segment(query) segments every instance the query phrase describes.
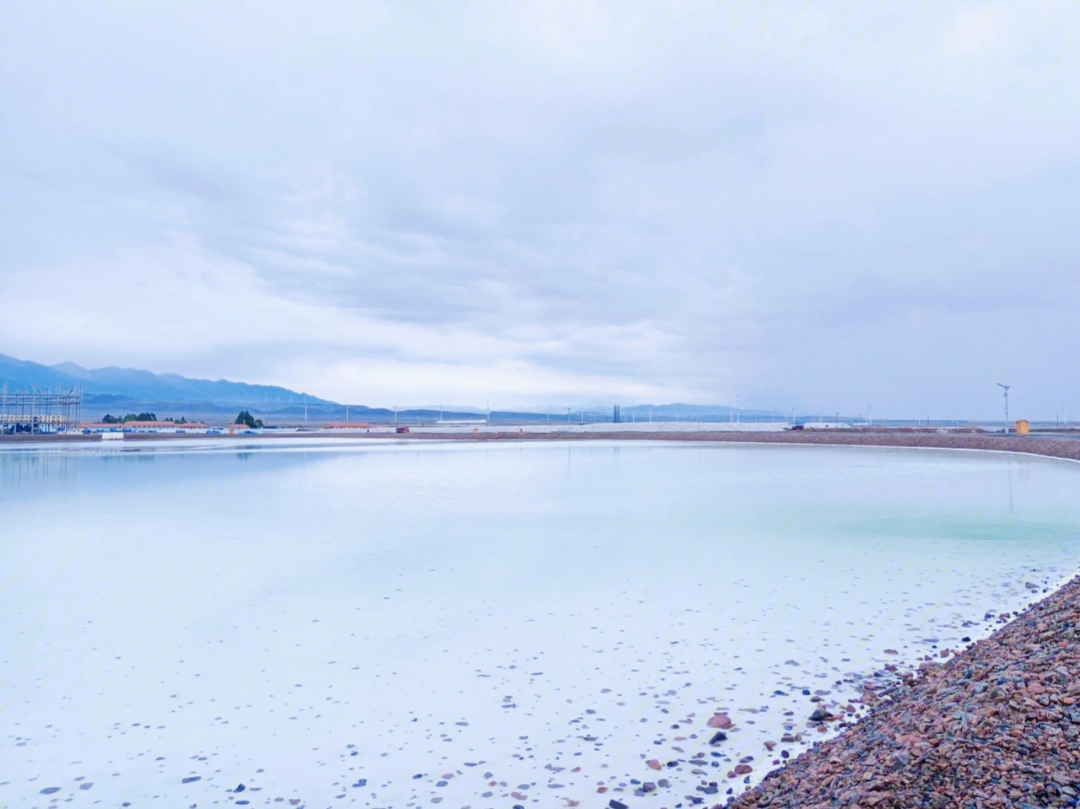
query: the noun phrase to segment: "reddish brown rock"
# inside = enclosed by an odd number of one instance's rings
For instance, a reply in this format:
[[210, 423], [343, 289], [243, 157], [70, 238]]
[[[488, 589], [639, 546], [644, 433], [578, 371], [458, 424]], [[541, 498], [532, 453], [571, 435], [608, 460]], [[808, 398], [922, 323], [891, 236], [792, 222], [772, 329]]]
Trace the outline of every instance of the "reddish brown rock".
[[728, 729], [732, 727], [732, 721], [728, 715], [724, 713], [719, 713], [714, 715], [708, 720], [707, 725], [708, 727], [716, 729]]
[[918, 676], [907, 676], [890, 700], [880, 701], [871, 713], [836, 738], [818, 745], [769, 775], [760, 785], [729, 802], [730, 809], [853, 809], [872, 806], [876, 809], [1030, 807], [1074, 807], [1080, 804], [1080, 666], [1080, 576], [1043, 601], [1029, 608], [991, 637], [953, 655], [947, 663], [923, 663]]

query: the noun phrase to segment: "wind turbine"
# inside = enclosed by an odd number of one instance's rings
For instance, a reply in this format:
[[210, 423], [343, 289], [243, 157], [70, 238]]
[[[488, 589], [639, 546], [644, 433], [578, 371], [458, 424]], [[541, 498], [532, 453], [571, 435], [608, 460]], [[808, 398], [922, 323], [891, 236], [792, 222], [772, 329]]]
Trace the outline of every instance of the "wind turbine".
[[1011, 386], [1000, 383], [996, 384], [1003, 389], [1004, 393], [1005, 411], [1005, 433], [1008, 434], [1010, 426], [1009, 420], [1008, 399], [1008, 393]]

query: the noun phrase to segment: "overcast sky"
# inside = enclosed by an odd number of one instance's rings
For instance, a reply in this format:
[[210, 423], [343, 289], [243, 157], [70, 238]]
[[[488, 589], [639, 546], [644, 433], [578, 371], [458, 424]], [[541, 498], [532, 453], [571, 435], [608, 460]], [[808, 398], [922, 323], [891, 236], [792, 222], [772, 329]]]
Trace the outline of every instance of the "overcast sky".
[[999, 381], [1015, 384], [1014, 414], [1048, 416], [1065, 407], [1080, 418], [1080, 5], [1064, 3], [528, 2], [56, 2], [0, 0], [0, 352], [35, 361], [124, 366], [290, 386], [326, 397], [378, 405], [443, 401], [493, 406], [676, 401], [809, 408], [901, 416], [984, 417], [999, 414]]

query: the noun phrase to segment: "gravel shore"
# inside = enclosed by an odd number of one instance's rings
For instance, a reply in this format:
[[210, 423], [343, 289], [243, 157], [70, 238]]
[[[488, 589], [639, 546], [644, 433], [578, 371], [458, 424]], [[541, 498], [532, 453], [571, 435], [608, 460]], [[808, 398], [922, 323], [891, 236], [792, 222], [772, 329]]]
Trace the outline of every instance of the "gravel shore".
[[845, 807], [882, 809], [1016, 807], [1075, 807], [1080, 801], [1080, 576], [1050, 596], [1031, 606], [1005, 627], [944, 663], [925, 662], [917, 675], [908, 675], [902, 688], [876, 706], [871, 714], [836, 738], [818, 745], [766, 777], [760, 785], [727, 803], [728, 809]]

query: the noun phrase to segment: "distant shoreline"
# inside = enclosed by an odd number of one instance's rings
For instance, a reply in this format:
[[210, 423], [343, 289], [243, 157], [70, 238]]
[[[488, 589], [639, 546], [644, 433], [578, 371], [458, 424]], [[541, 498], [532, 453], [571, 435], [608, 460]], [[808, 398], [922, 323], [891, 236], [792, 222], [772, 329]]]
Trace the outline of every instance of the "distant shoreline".
[[[124, 442], [213, 440], [290, 439], [352, 439], [359, 438], [404, 441], [457, 441], [481, 443], [499, 441], [659, 441], [788, 445], [875, 447], [974, 450], [1025, 454], [1080, 462], [1080, 437], [994, 435], [975, 433], [904, 432], [894, 430], [749, 432], [722, 431], [592, 432], [524, 432], [508, 429], [500, 432], [472, 433], [438, 433], [416, 430], [406, 434], [349, 431], [269, 432], [254, 436], [150, 434], [133, 434], [125, 436]], [[20, 435], [0, 437], [0, 444], [40, 443], [53, 444], [73, 443], [88, 444], [101, 443], [100, 435]]]
[[513, 431], [489, 434], [429, 434], [415, 432], [403, 437], [411, 439], [462, 440], [480, 442], [496, 440], [548, 440], [581, 441], [585, 440], [670, 441], [788, 445], [842, 446], [976, 450], [1027, 454], [1076, 461], [1080, 461], [1080, 437], [1006, 436], [965, 433], [927, 433], [883, 431], [879, 432], [866, 431], [702, 432], [521, 433]]

